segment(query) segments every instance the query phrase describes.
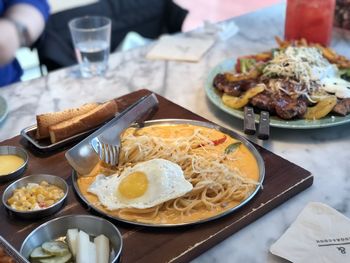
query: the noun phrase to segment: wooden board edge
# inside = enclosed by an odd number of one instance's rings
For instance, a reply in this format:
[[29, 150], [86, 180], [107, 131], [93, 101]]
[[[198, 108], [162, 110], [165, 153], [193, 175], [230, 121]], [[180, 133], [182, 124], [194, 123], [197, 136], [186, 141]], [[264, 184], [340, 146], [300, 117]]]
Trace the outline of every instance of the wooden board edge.
[[[262, 204], [258, 208], [253, 210], [248, 214], [233, 222], [215, 234], [189, 248], [178, 256], [171, 259], [166, 262], [171, 263], [185, 263], [197, 257], [203, 253], [216, 245], [241, 229], [255, 221], [296, 195], [310, 187], [313, 183], [314, 176], [309, 172], [308, 173], [309, 175], [270, 200], [266, 203]], [[247, 220], [243, 223], [243, 219]]]

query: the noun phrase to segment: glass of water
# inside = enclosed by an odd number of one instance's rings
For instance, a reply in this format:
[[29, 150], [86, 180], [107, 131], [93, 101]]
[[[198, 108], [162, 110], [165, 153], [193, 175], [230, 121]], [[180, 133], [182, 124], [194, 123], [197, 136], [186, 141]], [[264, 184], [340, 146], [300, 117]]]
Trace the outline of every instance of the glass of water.
[[79, 63], [81, 74], [84, 77], [88, 77], [104, 75], [108, 66], [108, 60], [110, 48], [111, 21], [108, 17], [92, 16], [88, 16], [84, 17], [76, 18], [69, 22], [69, 26], [77, 59]]

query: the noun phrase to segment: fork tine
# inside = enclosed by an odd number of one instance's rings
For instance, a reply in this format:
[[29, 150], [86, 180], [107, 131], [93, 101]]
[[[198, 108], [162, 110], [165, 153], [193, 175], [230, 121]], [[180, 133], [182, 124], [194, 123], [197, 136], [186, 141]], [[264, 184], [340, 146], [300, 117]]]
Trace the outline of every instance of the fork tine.
[[112, 153], [113, 151], [113, 165], [116, 165], [117, 164], [118, 152], [118, 147], [114, 145], [113, 147], [112, 145], [112, 151], [113, 149]]
[[108, 164], [110, 164], [110, 153], [109, 146], [108, 144], [104, 144], [105, 150], [105, 162]]
[[99, 156], [100, 160], [103, 160], [104, 162], [104, 147], [102, 143], [101, 145], [100, 141], [98, 144], [99, 148], [98, 146], [99, 152]]
[[109, 147], [109, 164], [112, 165], [113, 165], [113, 158], [114, 156], [112, 151], [113, 147], [112, 145], [108, 145]]
[[98, 138], [94, 138], [93, 144], [94, 146], [93, 147], [96, 152], [101, 160], [106, 163], [113, 166], [117, 164], [119, 156], [118, 157], [119, 151], [119, 146], [117, 145], [113, 145], [106, 143], [101, 142]]
[[114, 165], [115, 158], [114, 151], [114, 146], [113, 145], [109, 145], [109, 148], [110, 152], [109, 150], [110, 156], [110, 164], [113, 165]]
[[120, 147], [119, 146], [115, 146], [116, 153], [115, 157], [116, 155], [116, 163], [114, 164], [118, 164], [119, 160], [119, 149]]
[[108, 155], [108, 151], [107, 146], [108, 145], [104, 144], [104, 150], [103, 161], [108, 164], [110, 164], [108, 162], [109, 160]]

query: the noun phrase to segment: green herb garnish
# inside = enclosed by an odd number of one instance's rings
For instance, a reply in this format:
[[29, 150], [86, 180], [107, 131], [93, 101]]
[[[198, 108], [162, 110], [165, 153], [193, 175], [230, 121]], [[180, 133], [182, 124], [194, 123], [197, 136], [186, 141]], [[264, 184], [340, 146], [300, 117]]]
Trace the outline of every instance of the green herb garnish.
[[271, 48], [272, 58], [274, 58], [282, 51], [278, 48], [273, 48], [272, 50]]
[[350, 68], [346, 68], [348, 69], [343, 69], [339, 71], [341, 78], [347, 81], [350, 81]]
[[256, 60], [251, 58], [241, 58], [240, 60], [240, 64], [241, 68], [240, 69], [242, 73], [248, 73], [256, 64]]
[[241, 142], [236, 142], [234, 143], [233, 143], [226, 147], [225, 152], [225, 154], [229, 154], [235, 151], [241, 144]]

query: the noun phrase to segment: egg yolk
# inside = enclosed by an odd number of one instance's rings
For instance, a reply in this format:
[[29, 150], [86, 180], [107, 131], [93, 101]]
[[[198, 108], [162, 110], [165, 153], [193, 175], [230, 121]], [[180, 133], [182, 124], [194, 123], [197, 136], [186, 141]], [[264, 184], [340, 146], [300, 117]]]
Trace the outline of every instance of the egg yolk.
[[148, 180], [146, 175], [142, 172], [140, 172], [136, 171], [136, 172], [131, 173], [124, 178], [120, 183], [118, 189], [119, 193], [124, 197], [129, 199], [133, 199], [142, 196], [146, 191], [148, 187]]

